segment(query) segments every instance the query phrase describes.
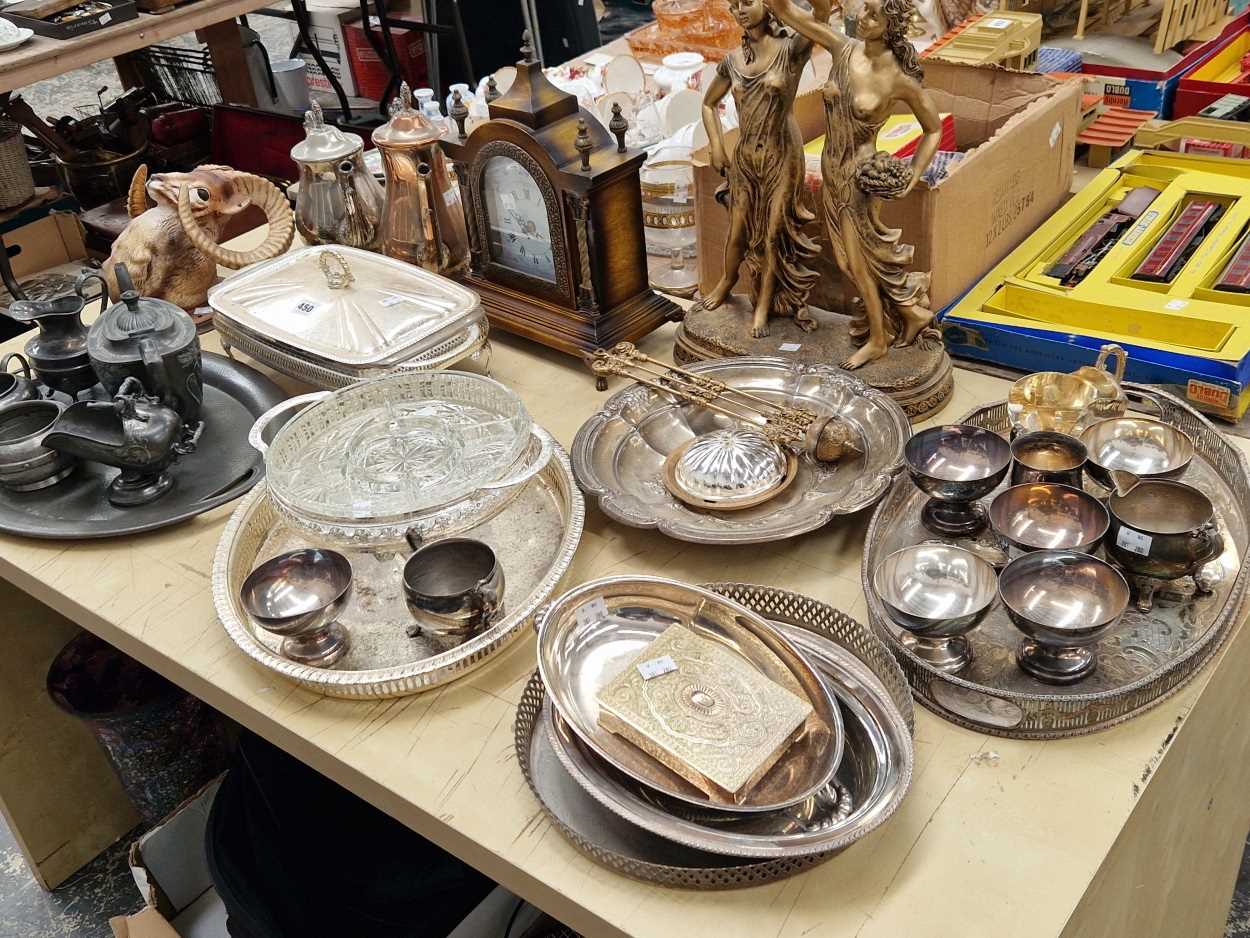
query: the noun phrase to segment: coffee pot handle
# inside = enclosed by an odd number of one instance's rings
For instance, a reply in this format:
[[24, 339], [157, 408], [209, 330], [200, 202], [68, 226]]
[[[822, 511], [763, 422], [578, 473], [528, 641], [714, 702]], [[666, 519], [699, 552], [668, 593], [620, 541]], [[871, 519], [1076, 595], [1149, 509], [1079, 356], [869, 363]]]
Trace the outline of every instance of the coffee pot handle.
[[1224, 541], [1218, 527], [1214, 521], [1208, 521], [1191, 534], [1198, 542], [1196, 557], [1200, 564], [1208, 563], [1221, 555], [1224, 549]]

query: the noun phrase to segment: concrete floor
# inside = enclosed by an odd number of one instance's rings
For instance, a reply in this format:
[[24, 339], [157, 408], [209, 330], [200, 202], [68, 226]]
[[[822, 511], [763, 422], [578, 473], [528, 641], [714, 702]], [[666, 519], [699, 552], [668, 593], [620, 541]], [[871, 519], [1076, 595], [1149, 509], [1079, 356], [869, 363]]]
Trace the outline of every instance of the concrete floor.
[[[110, 917], [135, 911], [142, 903], [128, 868], [126, 857], [130, 842], [138, 836], [138, 830], [84, 868], [72, 881], [50, 895], [39, 888], [26, 867], [8, 829], [0, 821], [0, 938], [109, 938], [113, 934], [107, 922]], [[120, 83], [110, 61], [42, 82], [23, 90], [22, 94], [43, 117], [53, 117], [83, 109], [92, 114], [96, 107], [96, 89], [108, 85], [106, 99], [120, 90]], [[1250, 848], [1243, 859], [1240, 879], [1231, 907], [1225, 938], [1250, 938]], [[632, 0], [608, 0], [609, 14], [601, 25], [604, 43], [649, 18], [647, 10]], [[263, 17], [251, 17], [250, 26], [260, 32], [269, 50], [284, 57], [290, 45], [290, 26], [285, 22]], [[181, 37], [181, 42], [194, 42], [193, 37]]]

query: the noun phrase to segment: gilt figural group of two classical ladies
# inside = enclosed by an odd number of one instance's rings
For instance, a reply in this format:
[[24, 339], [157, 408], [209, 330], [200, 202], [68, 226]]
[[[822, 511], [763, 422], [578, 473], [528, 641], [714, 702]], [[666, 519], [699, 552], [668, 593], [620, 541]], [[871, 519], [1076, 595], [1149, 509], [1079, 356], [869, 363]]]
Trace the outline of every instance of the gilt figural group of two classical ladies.
[[[913, 13], [911, 0], [862, 0], [851, 39], [829, 23], [830, 0], [813, 0], [811, 13], [788, 0], [731, 0], [731, 7], [743, 31], [742, 45], [723, 59], [704, 99], [703, 113], [713, 166], [726, 177], [731, 212], [723, 278], [700, 302], [705, 309], [715, 309], [726, 300], [740, 273], [745, 273], [752, 307], [752, 336], [767, 336], [769, 316], [789, 316], [804, 329], [815, 328], [806, 301], [817, 274], [807, 265], [822, 249], [803, 229], [814, 217], [803, 203], [804, 145], [792, 110], [802, 72], [817, 44], [830, 51], [834, 63], [822, 91], [826, 118], [819, 203], [828, 250], [857, 300], [850, 333], [858, 347], [841, 365], [855, 369], [885, 355], [892, 346], [910, 345], [933, 320], [928, 305], [928, 274], [911, 270], [912, 246], [900, 242], [900, 231], [884, 225], [879, 216], [882, 197], [900, 198], [913, 188], [937, 152], [941, 133], [940, 115], [922, 85], [923, 72], [907, 36]], [[875, 152], [878, 130], [900, 102], [913, 111], [923, 134], [909, 166]], [[739, 119], [739, 137], [732, 155], [727, 155], [717, 106], [732, 92]], [[894, 188], [874, 185], [873, 170], [893, 170]]]

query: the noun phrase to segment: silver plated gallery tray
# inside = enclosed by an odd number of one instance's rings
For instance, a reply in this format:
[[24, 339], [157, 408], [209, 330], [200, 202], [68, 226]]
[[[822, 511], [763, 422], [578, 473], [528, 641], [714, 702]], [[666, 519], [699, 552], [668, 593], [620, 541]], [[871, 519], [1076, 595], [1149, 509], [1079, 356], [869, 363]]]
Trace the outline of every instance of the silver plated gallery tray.
[[324, 360], [313, 360], [309, 355], [275, 341], [252, 333], [219, 314], [213, 318], [224, 351], [230, 356], [240, 353], [277, 372], [320, 389], [335, 390], [360, 381], [405, 371], [458, 370], [489, 376], [491, 353], [488, 321], [483, 317], [468, 324], [464, 330], [397, 364], [371, 367], [352, 367]]
[[688, 365], [688, 370], [707, 375], [776, 403], [807, 408], [822, 415], [837, 415], [856, 431], [864, 453], [826, 467], [805, 454], [799, 460], [797, 476], [784, 491], [760, 505], [731, 512], [715, 512], [691, 508], [673, 496], [664, 482], [665, 462], [670, 453], [700, 434], [740, 423], [636, 383], [618, 391], [577, 431], [571, 458], [579, 485], [614, 520], [636, 527], [655, 528], [676, 539], [709, 544], [750, 544], [787, 538], [821, 527], [835, 516], [863, 510], [882, 497], [902, 467], [902, 451], [911, 427], [901, 408], [883, 392], [874, 390], [847, 372], [825, 365], [802, 365], [783, 358], [733, 358]]
[[414, 638], [406, 634], [412, 620], [401, 591], [401, 571], [409, 552], [365, 548], [339, 549], [349, 557], [355, 577], [353, 595], [339, 621], [348, 628], [351, 645], [346, 655], [330, 670], [300, 665], [278, 654], [281, 638], [254, 626], [241, 608], [239, 589], [247, 575], [263, 560], [286, 551], [309, 546], [308, 535], [282, 518], [262, 485], [240, 504], [223, 532], [214, 562], [213, 591], [217, 612], [231, 639], [253, 660], [300, 685], [329, 696], [372, 700], [414, 694], [453, 680], [479, 666], [518, 637], [539, 606], [550, 598], [572, 561], [584, 524], [584, 503], [563, 450], [556, 443], [550, 460], [502, 509], [459, 533], [485, 541], [493, 548], [506, 575], [505, 615], [486, 631], [460, 644], [424, 632]]
[[[264, 477], [264, 460], [247, 441], [254, 420], [287, 397], [286, 393], [261, 372], [218, 354], [203, 354], [203, 413], [205, 426], [195, 452], [180, 458], [169, 471], [176, 483], [166, 495], [144, 506], [118, 507], [108, 501], [105, 490], [119, 470], [99, 463], [83, 462], [67, 480], [39, 491], [23, 493], [0, 490], [0, 532], [34, 538], [75, 539], [127, 536], [179, 523], [245, 495]], [[270, 428], [275, 432], [282, 425], [280, 421]]]
[[[716, 584], [708, 588], [739, 602], [782, 627], [789, 638], [809, 653], [818, 669], [837, 668], [837, 694], [848, 736], [847, 751], [833, 785], [823, 794], [768, 821], [686, 810], [643, 789], [599, 762], [577, 781], [571, 771], [585, 774], [592, 763], [570, 764], [568, 754], [555, 750], [549, 728], [552, 711], [537, 673], [525, 690], [515, 724], [516, 749], [523, 773], [553, 823], [580, 849], [607, 866], [632, 876], [672, 886], [713, 889], [754, 885], [795, 874], [843, 849], [885, 821], [897, 808], [909, 787], [913, 763], [911, 702], [903, 674], [883, 644], [867, 628], [827, 605], [783, 590], [740, 584]], [[760, 834], [761, 823], [772, 829]]]
[[[1219, 648], [1244, 611], [1250, 569], [1244, 562], [1250, 543], [1250, 463], [1208, 420], [1170, 394], [1142, 386], [1124, 383], [1132, 408], [1184, 430], [1194, 441], [1197, 453], [1183, 480], [1208, 495], [1214, 503], [1225, 546], [1223, 554], [1203, 570], [1214, 586], [1212, 594], [1187, 597], [1160, 591], [1149, 613], [1131, 607], [1098, 644], [1098, 668], [1089, 678], [1067, 687], [1044, 684], [1020, 670], [1014, 657], [1021, 637], [999, 604], [968, 637], [974, 657], [967, 669], [953, 676], [933, 668], [902, 645], [900, 629], [892, 623], [872, 587], [872, 574], [878, 563], [894, 550], [934, 538], [920, 523], [920, 510], [926, 497], [903, 475], [878, 506], [868, 531], [862, 565], [862, 578], [871, 624], [893, 649], [920, 703], [954, 723], [989, 734], [1017, 738], [1052, 738], [1079, 735], [1122, 722], [1153, 706], [1194, 677]], [[1005, 401], [973, 410], [962, 421], [1007, 435], [1010, 425]], [[1091, 493], [1106, 494], [1089, 482]], [[993, 536], [980, 535], [982, 546]]]

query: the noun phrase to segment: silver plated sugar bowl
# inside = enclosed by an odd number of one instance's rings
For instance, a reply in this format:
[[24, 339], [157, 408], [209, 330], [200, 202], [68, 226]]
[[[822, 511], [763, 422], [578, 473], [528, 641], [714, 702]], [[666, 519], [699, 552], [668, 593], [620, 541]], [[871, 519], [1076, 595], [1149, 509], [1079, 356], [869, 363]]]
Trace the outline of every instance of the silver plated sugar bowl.
[[348, 559], [337, 551], [315, 548], [306, 548], [285, 553], [265, 561], [246, 578], [240, 590], [243, 607], [259, 627], [284, 638], [280, 652], [292, 661], [314, 667], [330, 667], [346, 653], [349, 643], [348, 632], [337, 620], [349, 600], [354, 574]]
[[901, 639], [902, 644], [918, 657], [939, 670], [952, 673], [964, 669], [972, 659], [972, 649], [966, 635], [983, 620], [996, 599], [996, 580], [994, 568], [982, 558], [962, 547], [925, 543], [901, 549], [887, 556], [876, 569], [873, 576], [874, 589], [893, 621], [907, 632]]
[[1096, 644], [1126, 610], [1130, 596], [1128, 584], [1119, 571], [1101, 559], [1077, 551], [1045, 550], [1025, 554], [1009, 563], [999, 576], [998, 591], [1011, 622], [1026, 636], [1019, 646], [1017, 661], [1022, 670], [1045, 683], [1061, 685], [1076, 683], [1095, 671], [1097, 664]]
[[989, 514], [993, 530], [1019, 550], [1028, 551], [1043, 549], [1069, 549], [1088, 553], [1094, 551], [1103, 540], [1109, 526], [1108, 511], [1098, 499], [1082, 490], [1065, 485], [1041, 483], [1026, 483], [1012, 486], [996, 496], [990, 505]]
[[974, 535], [985, 527], [988, 513], [978, 500], [993, 491], [1007, 474], [1012, 458], [1009, 443], [993, 431], [965, 424], [930, 427], [913, 435], [904, 448], [904, 459], [913, 482], [930, 497], [922, 510], [921, 522], [931, 531], [942, 536], [954, 537]]

